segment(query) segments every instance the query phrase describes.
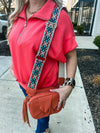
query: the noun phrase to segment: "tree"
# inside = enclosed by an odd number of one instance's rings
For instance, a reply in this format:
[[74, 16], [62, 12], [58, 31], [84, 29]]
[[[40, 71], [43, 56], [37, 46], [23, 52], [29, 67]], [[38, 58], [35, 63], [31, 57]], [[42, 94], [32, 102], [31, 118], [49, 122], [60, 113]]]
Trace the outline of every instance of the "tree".
[[6, 10], [7, 14], [9, 15], [11, 11], [11, 6], [12, 0], [1, 0], [1, 4], [3, 5], [5, 10]]

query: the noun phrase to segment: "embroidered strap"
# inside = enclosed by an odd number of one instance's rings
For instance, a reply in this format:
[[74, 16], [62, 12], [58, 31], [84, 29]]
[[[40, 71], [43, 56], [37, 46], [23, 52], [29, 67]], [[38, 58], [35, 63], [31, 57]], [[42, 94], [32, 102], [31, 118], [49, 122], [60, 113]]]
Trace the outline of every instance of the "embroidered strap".
[[32, 71], [28, 85], [28, 87], [36, 90], [37, 85], [39, 80], [42, 69], [46, 59], [49, 48], [54, 34], [55, 30], [57, 26], [58, 19], [60, 14], [60, 12], [62, 8], [63, 7], [55, 7], [51, 16], [51, 18], [46, 24], [46, 26], [44, 34], [41, 42], [40, 47], [38, 51], [38, 53], [36, 57], [34, 65]]

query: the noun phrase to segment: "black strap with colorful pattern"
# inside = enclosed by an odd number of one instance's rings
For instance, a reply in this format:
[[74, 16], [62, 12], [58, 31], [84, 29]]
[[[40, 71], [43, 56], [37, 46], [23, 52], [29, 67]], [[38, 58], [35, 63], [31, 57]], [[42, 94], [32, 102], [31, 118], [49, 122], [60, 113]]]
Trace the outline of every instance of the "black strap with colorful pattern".
[[60, 12], [62, 8], [63, 7], [58, 7], [56, 6], [53, 11], [52, 16], [51, 14], [51, 18], [46, 24], [46, 26], [44, 34], [41, 42], [40, 47], [38, 51], [38, 53], [36, 57], [34, 65], [32, 71], [31, 75], [29, 80], [28, 87], [36, 90], [37, 86], [41, 73], [42, 69], [46, 59], [49, 48], [54, 34], [55, 30], [57, 26], [58, 19], [60, 14]]

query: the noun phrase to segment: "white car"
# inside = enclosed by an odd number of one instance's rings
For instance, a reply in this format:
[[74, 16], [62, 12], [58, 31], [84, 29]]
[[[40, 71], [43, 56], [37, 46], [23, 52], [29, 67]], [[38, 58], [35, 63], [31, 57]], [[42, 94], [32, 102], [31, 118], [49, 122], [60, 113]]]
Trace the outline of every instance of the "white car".
[[7, 15], [5, 14], [0, 14], [0, 33], [1, 33], [6, 36], [8, 24]]

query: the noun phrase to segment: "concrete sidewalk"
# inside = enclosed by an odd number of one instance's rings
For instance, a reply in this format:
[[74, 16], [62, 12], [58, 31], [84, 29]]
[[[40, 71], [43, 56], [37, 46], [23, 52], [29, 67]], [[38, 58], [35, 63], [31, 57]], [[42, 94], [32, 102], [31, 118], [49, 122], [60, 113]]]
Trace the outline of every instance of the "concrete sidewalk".
[[[0, 60], [0, 67], [2, 70], [0, 69], [0, 106], [1, 104], [0, 111], [0, 133], [7, 133], [9, 130], [9, 133], [32, 133], [32, 130], [35, 129], [36, 125], [36, 120], [33, 120], [30, 115], [30, 120], [32, 127], [33, 128], [29, 128], [26, 124], [23, 123], [22, 118], [22, 112], [21, 114], [22, 109], [22, 105], [24, 98], [23, 94], [20, 89], [17, 83], [13, 77], [11, 75], [9, 69], [11, 61], [11, 57], [2, 57], [1, 55]], [[51, 132], [54, 133], [95, 133], [95, 130], [91, 114], [89, 106], [87, 100], [83, 85], [80, 75], [79, 69], [77, 67], [76, 80], [76, 86], [75, 88], [68, 99], [67, 100], [66, 105], [64, 110], [63, 110], [59, 113], [51, 116], [50, 123]]]
[[94, 46], [93, 40], [95, 39], [91, 36], [76, 36], [76, 40], [78, 44], [78, 48], [82, 49], [80, 48], [85, 49], [98, 49], [98, 48], [95, 44]]
[[[28, 124], [24, 124], [23, 120], [22, 119], [22, 106], [24, 98], [24, 96], [20, 89], [18, 84], [12, 76], [11, 76], [9, 68], [10, 68], [11, 61], [11, 57], [9, 55], [8, 57], [4, 56], [0, 56], [0, 106], [0, 133], [32, 133], [34, 129], [35, 131], [36, 125], [36, 120], [33, 120], [29, 114], [29, 117], [31, 125], [31, 128], [26, 125]], [[63, 109], [60, 113], [52, 115], [51, 114], [50, 125], [51, 133], [96, 133], [94, 125], [93, 120], [90, 109], [87, 99], [82, 81], [78, 67], [77, 66], [76, 78], [75, 76], [76, 82], [76, 86], [74, 90], [72, 92], [69, 98], [67, 99], [65, 109]], [[76, 37], [76, 40], [78, 40], [78, 45], [82, 44], [79, 41], [80, 39]], [[65, 68], [64, 68], [62, 64], [61, 69], [61, 74]], [[82, 36], [83, 41], [81, 40], [83, 43], [84, 40]], [[89, 46], [87, 47], [90, 47], [90, 45], [88, 42]], [[93, 47], [95, 47], [92, 43]]]

